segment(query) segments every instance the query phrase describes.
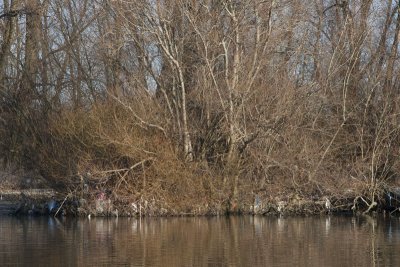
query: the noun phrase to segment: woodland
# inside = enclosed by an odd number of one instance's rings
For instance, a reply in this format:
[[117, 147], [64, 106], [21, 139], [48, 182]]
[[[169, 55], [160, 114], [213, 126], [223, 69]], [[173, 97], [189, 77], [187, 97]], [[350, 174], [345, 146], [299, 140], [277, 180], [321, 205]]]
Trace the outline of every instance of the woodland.
[[256, 204], [330, 199], [334, 205], [369, 211], [383, 205], [389, 187], [400, 185], [400, 118], [399, 69], [400, 3], [396, 0], [196, 0], [3, 0], [0, 4], [0, 158], [4, 170], [15, 168], [39, 174], [54, 188], [60, 192], [95, 198], [103, 191], [116, 204], [145, 203], [162, 212], [173, 214], [202, 214], [254, 210]]

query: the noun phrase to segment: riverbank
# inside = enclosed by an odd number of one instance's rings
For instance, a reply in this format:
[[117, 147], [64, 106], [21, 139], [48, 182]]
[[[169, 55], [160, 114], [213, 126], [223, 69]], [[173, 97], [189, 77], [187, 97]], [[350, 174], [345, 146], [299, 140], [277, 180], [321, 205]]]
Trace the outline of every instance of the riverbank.
[[163, 200], [158, 194], [148, 194], [139, 196], [123, 195], [117, 194], [120, 192], [111, 188], [85, 184], [68, 189], [55, 189], [42, 177], [36, 173], [8, 172], [1, 172], [0, 177], [0, 214], [27, 215], [79, 216], [127, 216], [132, 217], [155, 216], [195, 216], [237, 214], [270, 215], [311, 215], [329, 213], [389, 213], [393, 215], [399, 214], [400, 200], [400, 187], [394, 186], [386, 188], [381, 194], [377, 201], [372, 201], [361, 195], [355, 195], [353, 190], [348, 190], [344, 193], [336, 196], [332, 195], [305, 197], [295, 192], [289, 192], [285, 195], [262, 191], [256, 193], [246, 194], [242, 192], [236, 200], [212, 198], [208, 199], [199, 197], [189, 202], [184, 202], [178, 197]]
[[70, 194], [65, 195], [52, 189], [40, 189], [1, 190], [0, 211], [0, 215], [15, 215], [19, 216], [32, 215], [73, 216], [85, 217], [86, 216], [116, 217], [121, 216], [127, 217], [168, 216], [202, 216], [207, 215], [211, 216], [220, 215], [238, 214], [257, 215], [287, 215], [285, 216], [302, 215], [334, 214], [351, 213], [357, 214], [372, 213], [381, 213], [399, 216], [399, 197], [392, 194], [391, 205], [380, 203], [370, 209], [362, 199], [337, 199], [333, 198], [317, 199], [302, 199], [298, 197], [294, 197], [286, 200], [270, 200], [255, 198], [253, 205], [241, 205], [233, 208], [223, 207], [214, 203], [207, 203], [202, 207], [198, 206], [191, 209], [185, 209], [171, 208], [155, 201], [155, 198], [149, 201], [143, 199], [137, 202], [129, 202], [117, 201], [109, 196], [100, 193], [94, 198], [78, 198], [77, 196]]
[[[38, 1], [15, 1], [4, 3], [2, 19], [5, 26], [0, 31], [3, 40], [0, 55], [0, 163], [3, 168], [23, 170], [12, 174], [18, 182], [10, 185], [16, 190], [53, 188], [57, 195], [38, 203], [21, 193], [20, 213], [41, 213], [46, 210], [75, 215], [145, 216], [257, 213], [318, 213], [344, 210], [365, 213], [395, 210], [398, 206], [396, 190], [400, 185], [400, 84], [398, 73], [400, 62], [397, 34], [400, 30], [398, 5], [374, 5], [372, 1], [358, 1], [353, 4], [330, 5], [330, 1], [275, 1], [207, 1], [161, 1], [155, 9], [152, 1], [77, 1], [88, 4], [75, 5], [71, 0], [60, 1], [50, 0], [42, 7]], [[345, 13], [354, 15], [348, 24]]]

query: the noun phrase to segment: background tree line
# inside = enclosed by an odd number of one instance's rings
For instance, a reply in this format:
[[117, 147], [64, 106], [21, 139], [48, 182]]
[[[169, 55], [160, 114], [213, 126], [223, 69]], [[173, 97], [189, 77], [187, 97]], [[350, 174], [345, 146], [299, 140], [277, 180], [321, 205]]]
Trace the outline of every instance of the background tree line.
[[99, 0], [3, 0], [1, 5], [0, 38], [0, 156], [6, 164], [36, 170], [55, 184], [72, 187], [87, 180], [99, 187], [110, 187], [121, 196], [137, 198], [157, 194], [163, 202], [185, 200], [189, 206], [200, 201], [234, 207], [238, 203], [251, 203], [255, 193], [269, 198], [295, 195], [307, 198], [324, 195], [361, 197], [369, 203], [375, 202], [391, 179], [395, 179], [399, 171], [399, 54], [400, 7], [398, 1], [360, 0], [320, 0], [304, 1], [282, 0], [176, 0], [172, 1], [134, 0], [123, 1]]

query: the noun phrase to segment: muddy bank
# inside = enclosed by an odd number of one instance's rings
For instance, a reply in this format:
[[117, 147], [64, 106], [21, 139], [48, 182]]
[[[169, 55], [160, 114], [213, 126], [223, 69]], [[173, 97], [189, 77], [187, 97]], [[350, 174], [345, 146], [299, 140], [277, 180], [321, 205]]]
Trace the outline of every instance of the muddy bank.
[[213, 215], [240, 214], [269, 215], [308, 215], [328, 213], [368, 213], [375, 212], [395, 215], [400, 213], [400, 186], [385, 187], [377, 201], [373, 201], [361, 195], [356, 195], [350, 190], [339, 196], [333, 196], [327, 195], [323, 196], [303, 197], [295, 193], [277, 196], [260, 192], [256, 194], [244, 194], [235, 201], [227, 199], [199, 199], [188, 203], [177, 197], [168, 201], [156, 194], [138, 195], [122, 195], [105, 187], [92, 186], [84, 184], [68, 190], [62, 189], [54, 190], [40, 175], [32, 174], [26, 174], [22, 175], [18, 173], [11, 174], [0, 173], [0, 214], [25, 215], [81, 216], [129, 216], [133, 217], [150, 216], [190, 216]]
[[55, 190], [47, 188], [42, 189], [12, 189], [14, 190], [4, 189], [0, 190], [0, 215], [37, 215], [54, 214], [56, 205], [58, 201], [59, 195]]
[[366, 213], [388, 213], [392, 215], [399, 215], [400, 194], [396, 190], [388, 191], [382, 201], [370, 208], [362, 197], [354, 198], [337, 198], [305, 199], [297, 197], [283, 200], [277, 198], [273, 199], [263, 199], [257, 196], [251, 205], [240, 203], [232, 203], [228, 206], [215, 203], [206, 203], [193, 208], [181, 209], [168, 206], [154, 198], [148, 200], [143, 198], [133, 202], [127, 200], [117, 199], [107, 192], [101, 192], [85, 198], [70, 193], [66, 195], [50, 189], [26, 189], [18, 190], [1, 191], [0, 214], [25, 215], [82, 216], [107, 216], [111, 217], [126, 216], [134, 217], [149, 216], [192, 216], [242, 214], [265, 215], [307, 215], [345, 213], [361, 214]]

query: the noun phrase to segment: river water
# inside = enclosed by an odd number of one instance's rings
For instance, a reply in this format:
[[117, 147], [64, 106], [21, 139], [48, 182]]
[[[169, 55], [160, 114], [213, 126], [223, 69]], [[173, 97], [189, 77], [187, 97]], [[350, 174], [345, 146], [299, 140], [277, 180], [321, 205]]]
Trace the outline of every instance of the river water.
[[81, 219], [42, 217], [0, 217], [0, 266], [400, 266], [400, 219], [396, 217], [392, 218], [353, 217], [339, 216], [305, 217], [291, 217], [287, 218], [240, 216], [236, 217], [156, 218], [141, 219], [127, 218], [99, 219]]

